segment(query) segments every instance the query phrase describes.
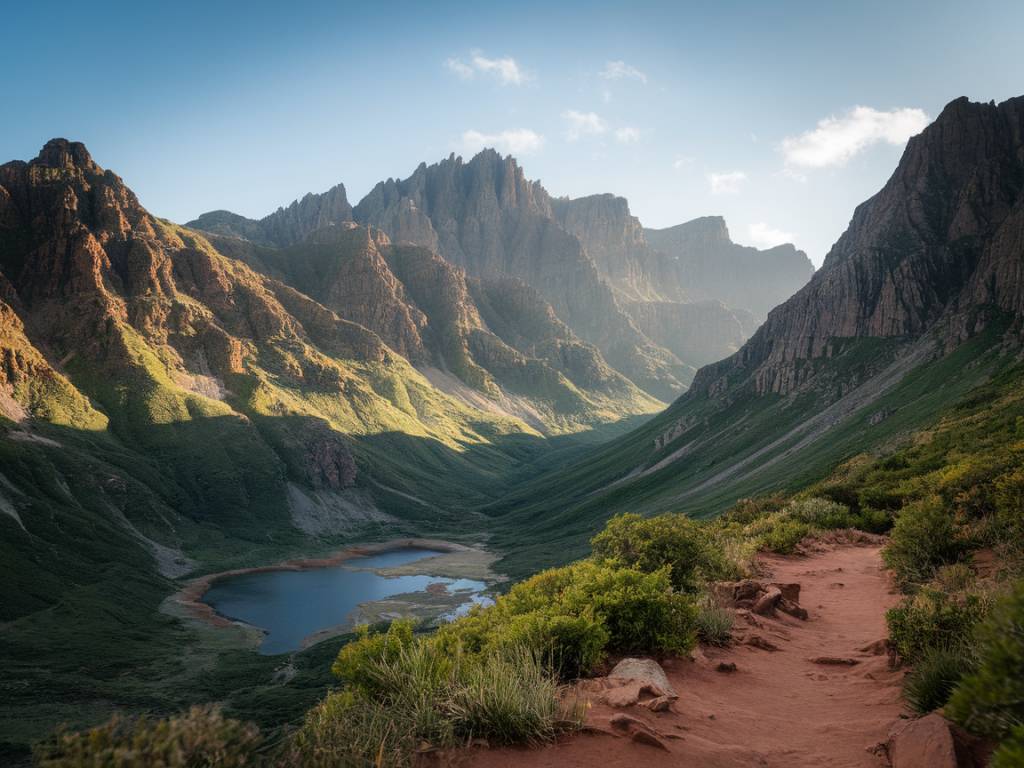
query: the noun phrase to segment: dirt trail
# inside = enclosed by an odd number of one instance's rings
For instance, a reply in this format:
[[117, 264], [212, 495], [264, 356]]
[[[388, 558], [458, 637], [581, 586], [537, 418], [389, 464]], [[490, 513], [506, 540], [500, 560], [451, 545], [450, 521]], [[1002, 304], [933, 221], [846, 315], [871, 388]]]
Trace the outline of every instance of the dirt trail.
[[[737, 620], [737, 634], [756, 635], [778, 648], [774, 652], [743, 644], [697, 653], [695, 659], [668, 659], [663, 665], [679, 697], [670, 711], [655, 714], [637, 706], [617, 710], [595, 701], [588, 713], [588, 730], [554, 745], [538, 749], [476, 750], [458, 764], [483, 768], [585, 766], [591, 768], [661, 767], [690, 765], [705, 768], [818, 768], [877, 767], [888, 765], [883, 755], [868, 750], [886, 739], [889, 727], [905, 711], [900, 698], [901, 672], [890, 669], [884, 651], [872, 645], [886, 636], [884, 613], [897, 600], [881, 567], [879, 546], [848, 546], [803, 558], [764, 558], [773, 581], [801, 583], [800, 604], [811, 614], [806, 622], [781, 614], [774, 618], [752, 617], [759, 627]], [[619, 712], [642, 720], [658, 734], [666, 749], [637, 743], [617, 734], [608, 721]], [[732, 673], [716, 671], [720, 662], [734, 662], [738, 670]], [[849, 660], [848, 664], [824, 664], [811, 661], [822, 657]]]

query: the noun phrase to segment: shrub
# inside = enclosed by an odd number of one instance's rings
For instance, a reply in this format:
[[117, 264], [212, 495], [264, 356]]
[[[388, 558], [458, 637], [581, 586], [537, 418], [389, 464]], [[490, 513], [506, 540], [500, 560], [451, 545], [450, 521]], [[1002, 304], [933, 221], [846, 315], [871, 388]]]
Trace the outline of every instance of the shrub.
[[599, 560], [649, 573], [668, 567], [673, 586], [680, 591], [696, 591], [703, 580], [721, 578], [727, 569], [721, 554], [714, 546], [705, 526], [681, 514], [669, 514], [646, 518], [636, 514], [623, 514], [609, 520], [604, 530], [592, 539], [591, 543], [595, 557]]
[[895, 520], [890, 540], [883, 552], [884, 561], [894, 571], [899, 582], [903, 584], [926, 582], [932, 577], [938, 567], [956, 561], [962, 552], [962, 548], [952, 514], [946, 510], [938, 497], [931, 498], [913, 503], [902, 510]]
[[138, 766], [161, 766], [165, 768], [193, 768], [197, 766], [217, 766], [221, 768], [262, 764], [258, 751], [264, 741], [255, 725], [223, 717], [218, 708], [195, 706], [186, 713], [163, 719], [142, 717], [128, 718], [116, 715], [104, 725], [77, 733], [58, 732], [54, 739], [37, 746], [34, 757], [37, 765], [43, 768], [81, 768], [85, 766], [102, 766], [106, 768], [134, 768]]
[[998, 738], [1005, 736], [1014, 728], [1024, 724], [1024, 581], [1019, 581], [1009, 593], [993, 607], [990, 617], [978, 627], [975, 644], [978, 661], [977, 669], [961, 681], [950, 701], [947, 710], [952, 718], [971, 731]]
[[790, 554], [802, 540], [812, 533], [814, 529], [808, 524], [794, 520], [782, 518], [774, 521], [767, 531], [760, 538], [761, 544], [764, 549], [781, 554]]
[[808, 499], [795, 500], [785, 507], [784, 511], [793, 519], [821, 529], [836, 529], [852, 527], [852, 517], [849, 510], [845, 505], [821, 498], [806, 498]]
[[913, 710], [921, 714], [926, 714], [945, 705], [957, 684], [970, 667], [971, 661], [966, 652], [959, 647], [934, 647], [923, 650], [913, 668], [904, 680], [903, 689], [904, 696]]
[[905, 599], [898, 605], [887, 612], [886, 617], [891, 641], [902, 658], [912, 663], [917, 661], [927, 649], [954, 646], [964, 644], [970, 636], [975, 626], [985, 615], [989, 607], [987, 597], [977, 594], [952, 595], [930, 588], [923, 588], [919, 593]]
[[1021, 768], [1024, 764], [1024, 725], [1018, 725], [1010, 731], [1006, 738], [1002, 741], [993, 756], [991, 764], [992, 768]]
[[786, 505], [785, 496], [777, 495], [763, 497], [739, 499], [734, 506], [721, 515], [720, 519], [727, 523], [737, 523], [741, 525], [747, 525], [756, 520], [779, 511]]
[[705, 644], [717, 646], [726, 646], [730, 641], [735, 615], [731, 610], [718, 606], [710, 597], [706, 597], [699, 603], [696, 619], [698, 638]]
[[409, 620], [392, 622], [384, 632], [374, 632], [366, 624], [356, 629], [357, 639], [344, 646], [340, 651], [331, 669], [334, 674], [345, 682], [349, 688], [371, 695], [377, 692], [378, 681], [372, 677], [371, 672], [376, 668], [375, 663], [395, 658], [404, 649], [413, 644], [413, 622]]
[[851, 515], [850, 522], [850, 527], [872, 533], [881, 534], [889, 531], [893, 524], [893, 519], [888, 511], [865, 506], [858, 513]]
[[684, 652], [694, 644], [696, 611], [691, 598], [673, 591], [667, 568], [651, 573], [586, 560], [572, 565], [546, 571], [516, 585], [492, 606], [475, 610], [465, 618], [442, 627], [438, 635], [447, 648], [460, 647], [473, 653], [522, 645], [535, 651], [562, 677], [569, 678], [588, 672], [600, 659], [605, 649], [626, 652]]
[[976, 580], [975, 572], [965, 563], [955, 563], [938, 568], [934, 580], [935, 585], [943, 591], [951, 593], [960, 592], [972, 586]]

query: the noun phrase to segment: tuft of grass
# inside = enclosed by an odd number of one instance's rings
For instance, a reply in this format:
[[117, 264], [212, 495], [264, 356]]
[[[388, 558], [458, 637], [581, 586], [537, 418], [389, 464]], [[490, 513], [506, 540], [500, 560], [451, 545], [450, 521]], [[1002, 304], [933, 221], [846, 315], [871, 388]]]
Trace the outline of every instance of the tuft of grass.
[[964, 649], [958, 646], [928, 648], [922, 653], [913, 668], [904, 680], [903, 695], [913, 710], [920, 714], [926, 714], [945, 705], [962, 677], [969, 671], [972, 661]]
[[705, 597], [699, 604], [696, 618], [698, 638], [707, 645], [722, 646], [728, 645], [731, 640], [735, 616], [734, 612], [718, 605], [710, 597]]

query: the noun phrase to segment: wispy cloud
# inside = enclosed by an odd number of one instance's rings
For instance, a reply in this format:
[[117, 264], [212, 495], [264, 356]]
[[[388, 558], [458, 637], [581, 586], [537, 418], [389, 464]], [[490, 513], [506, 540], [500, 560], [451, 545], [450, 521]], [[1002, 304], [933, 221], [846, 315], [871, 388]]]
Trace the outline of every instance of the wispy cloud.
[[473, 79], [477, 74], [493, 76], [504, 85], [521, 85], [530, 79], [528, 75], [513, 57], [494, 58], [488, 58], [481, 51], [475, 50], [470, 53], [468, 61], [458, 58], [449, 58], [444, 63], [445, 67], [462, 79], [467, 80]]
[[567, 123], [566, 138], [570, 141], [575, 141], [584, 135], [597, 135], [605, 133], [608, 128], [604, 119], [594, 112], [582, 112], [575, 110], [568, 110], [562, 113], [562, 117]]
[[738, 194], [742, 186], [747, 180], [747, 173], [740, 171], [731, 171], [733, 172], [713, 173], [709, 173], [707, 176], [710, 186], [710, 190], [713, 195], [731, 195]]
[[676, 155], [672, 163], [673, 170], [679, 171], [692, 164], [693, 158], [689, 156], [681, 155]]
[[604, 68], [599, 74], [600, 77], [608, 80], [631, 79], [636, 80], [646, 85], [647, 81], [647, 75], [635, 67], [621, 60], [616, 60], [607, 62]]
[[797, 136], [784, 138], [781, 146], [787, 165], [808, 168], [819, 168], [845, 165], [852, 157], [874, 144], [884, 142], [895, 145], [902, 145], [912, 136], [924, 129], [930, 120], [922, 109], [904, 108], [882, 111], [869, 107], [857, 106], [841, 117], [830, 116], [819, 121], [816, 127]]
[[749, 229], [749, 236], [752, 243], [759, 246], [766, 247], [773, 247], [785, 243], [792, 243], [795, 239], [795, 235], [789, 232], [774, 228], [763, 222], [758, 222], [751, 225]]
[[475, 130], [468, 130], [463, 133], [461, 139], [462, 150], [467, 154], [474, 154], [487, 147], [492, 147], [501, 152], [522, 155], [530, 154], [540, 149], [544, 143], [544, 137], [533, 130], [521, 128], [504, 130], [496, 133], [485, 133]]
[[614, 135], [617, 141], [621, 143], [634, 143], [640, 140], [640, 133], [639, 129], [629, 126], [625, 126], [615, 130]]

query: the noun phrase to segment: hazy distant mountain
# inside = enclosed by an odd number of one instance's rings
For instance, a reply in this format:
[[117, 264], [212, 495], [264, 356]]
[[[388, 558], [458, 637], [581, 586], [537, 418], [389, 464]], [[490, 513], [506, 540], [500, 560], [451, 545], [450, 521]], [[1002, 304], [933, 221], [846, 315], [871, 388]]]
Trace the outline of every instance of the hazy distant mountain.
[[763, 250], [732, 243], [724, 218], [716, 216], [707, 216], [665, 229], [644, 229], [643, 233], [649, 245], [671, 259], [666, 270], [685, 289], [690, 299], [717, 299], [729, 306], [749, 310], [760, 323], [771, 309], [787, 299], [810, 279], [815, 269], [805, 253], [788, 243]]

